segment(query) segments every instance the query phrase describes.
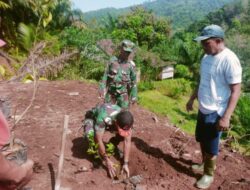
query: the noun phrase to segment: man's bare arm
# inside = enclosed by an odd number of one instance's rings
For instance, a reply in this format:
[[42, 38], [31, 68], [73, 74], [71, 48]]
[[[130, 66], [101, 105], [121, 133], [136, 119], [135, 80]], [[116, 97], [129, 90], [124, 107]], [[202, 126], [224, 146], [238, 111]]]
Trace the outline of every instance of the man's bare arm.
[[231, 95], [229, 100], [228, 105], [224, 114], [220, 120], [219, 121], [218, 125], [218, 129], [223, 131], [228, 129], [230, 124], [230, 119], [235, 109], [240, 96], [241, 90], [241, 83], [236, 83], [238, 84], [231, 84], [230, 87], [231, 91]]

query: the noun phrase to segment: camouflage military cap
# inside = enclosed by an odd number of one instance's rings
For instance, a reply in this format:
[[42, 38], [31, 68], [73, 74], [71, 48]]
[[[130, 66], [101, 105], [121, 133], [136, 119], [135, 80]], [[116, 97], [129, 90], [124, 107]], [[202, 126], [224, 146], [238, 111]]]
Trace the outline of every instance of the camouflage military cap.
[[135, 46], [135, 44], [129, 40], [123, 40], [121, 44], [122, 47], [124, 51], [131, 52], [132, 52]]

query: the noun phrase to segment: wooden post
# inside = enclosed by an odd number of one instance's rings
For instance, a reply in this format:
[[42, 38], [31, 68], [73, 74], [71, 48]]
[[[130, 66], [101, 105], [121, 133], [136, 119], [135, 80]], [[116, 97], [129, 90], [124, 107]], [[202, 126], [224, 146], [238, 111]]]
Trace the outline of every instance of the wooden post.
[[63, 164], [64, 158], [64, 154], [66, 138], [68, 127], [69, 115], [65, 115], [64, 120], [64, 127], [62, 132], [62, 136], [61, 147], [59, 161], [57, 175], [55, 186], [55, 190], [60, 190], [61, 176]]

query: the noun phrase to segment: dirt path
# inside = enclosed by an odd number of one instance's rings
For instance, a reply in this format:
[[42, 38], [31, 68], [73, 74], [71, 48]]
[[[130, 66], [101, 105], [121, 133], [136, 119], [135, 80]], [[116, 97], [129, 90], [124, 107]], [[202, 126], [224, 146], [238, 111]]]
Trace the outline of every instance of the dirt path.
[[[51, 190], [55, 182], [55, 176], [58, 164], [61, 138], [61, 132], [63, 125], [64, 115], [68, 114], [70, 116], [69, 129], [65, 153], [65, 159], [62, 177], [62, 187], [69, 187], [73, 190], [128, 190], [133, 189], [132, 184], [113, 184], [111, 179], [107, 178], [107, 173], [105, 169], [90, 157], [86, 153], [86, 144], [81, 136], [81, 132], [78, 131], [85, 111], [93, 107], [98, 103], [97, 92], [97, 85], [75, 81], [57, 81], [55, 82], [40, 82], [35, 101], [32, 107], [24, 118], [18, 125], [15, 132], [16, 136], [26, 142], [29, 148], [29, 157], [36, 162], [36, 172], [33, 179], [29, 185], [35, 190]], [[195, 189], [194, 184], [197, 178], [201, 177], [201, 173], [193, 173], [189, 168], [191, 164], [199, 161], [200, 154], [198, 145], [195, 141], [193, 137], [186, 134], [176, 128], [171, 127], [167, 119], [158, 116], [157, 120], [153, 119], [155, 115], [139, 106], [135, 106], [131, 108], [135, 118], [134, 132], [132, 142], [132, 150], [130, 162], [131, 175], [141, 175], [143, 179], [137, 187], [138, 190], [159, 190], [164, 189], [177, 190]], [[217, 166], [215, 181], [210, 189], [250, 189], [250, 159], [233, 152], [228, 148], [221, 146], [221, 150]], [[32, 95], [32, 84], [27, 84], [16, 83], [12, 84], [1, 84], [0, 89], [0, 93], [1, 97], [7, 97], [11, 100], [12, 110], [12, 114], [20, 115], [27, 106]], [[107, 142], [112, 135], [108, 132], [105, 137]], [[80, 171], [81, 167], [88, 170], [84, 172]], [[77, 91], [79, 95], [70, 94]]]

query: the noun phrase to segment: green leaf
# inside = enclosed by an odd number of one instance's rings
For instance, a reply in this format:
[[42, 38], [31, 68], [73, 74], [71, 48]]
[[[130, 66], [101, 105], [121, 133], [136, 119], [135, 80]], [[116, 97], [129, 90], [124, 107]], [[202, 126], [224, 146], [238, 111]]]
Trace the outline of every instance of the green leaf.
[[33, 75], [29, 74], [27, 74], [22, 80], [23, 83], [30, 83], [34, 81], [34, 79]]
[[4, 9], [2, 10], [7, 9], [11, 7], [6, 3], [1, 1], [0, 1], [0, 9]]
[[45, 17], [43, 20], [43, 27], [46, 27], [52, 20], [52, 15], [50, 11], [46, 19]]
[[28, 51], [32, 46], [35, 38], [35, 35], [33, 27], [23, 24], [25, 23], [20, 23], [18, 27], [19, 37], [20, 43], [24, 49]]
[[6, 74], [5, 69], [1, 64], [0, 67], [0, 74], [3, 76], [5, 76], [5, 72]]

